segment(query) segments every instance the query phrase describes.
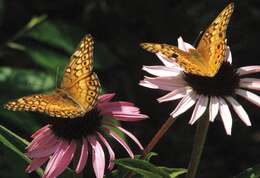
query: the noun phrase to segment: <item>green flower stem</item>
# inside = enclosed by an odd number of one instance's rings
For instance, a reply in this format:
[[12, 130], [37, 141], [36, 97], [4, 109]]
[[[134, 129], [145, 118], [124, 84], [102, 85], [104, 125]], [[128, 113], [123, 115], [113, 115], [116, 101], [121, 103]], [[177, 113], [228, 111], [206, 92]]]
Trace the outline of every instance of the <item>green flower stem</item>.
[[147, 154], [152, 150], [161, 138], [166, 132], [172, 124], [176, 121], [177, 117], [175, 118], [171, 117], [170, 116], [158, 131], [149, 143], [144, 150], [143, 154], [141, 158], [142, 159], [144, 159]]
[[209, 124], [209, 119], [206, 117], [202, 117], [199, 121], [197, 126], [195, 135], [194, 140], [193, 148], [191, 157], [188, 168], [188, 172], [186, 176], [186, 178], [195, 178], [200, 160], [201, 158], [201, 156], [204, 146], [207, 135]]

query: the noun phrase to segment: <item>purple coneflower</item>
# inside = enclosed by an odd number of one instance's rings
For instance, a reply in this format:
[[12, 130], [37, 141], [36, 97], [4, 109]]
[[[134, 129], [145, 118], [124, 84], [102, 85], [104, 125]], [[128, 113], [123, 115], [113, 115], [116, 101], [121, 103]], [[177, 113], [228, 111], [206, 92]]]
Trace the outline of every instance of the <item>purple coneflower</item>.
[[[170, 59], [160, 53], [156, 54], [165, 66], [144, 66], [143, 70], [157, 77], [145, 77], [143, 81], [140, 82], [140, 85], [154, 89], [160, 89], [170, 92], [157, 100], [163, 102], [180, 99], [182, 99], [171, 114], [172, 117], [176, 117], [185, 112], [195, 104], [195, 106], [189, 123], [193, 124], [203, 115], [208, 107], [209, 113], [209, 120], [213, 122], [219, 112], [222, 119], [227, 134], [231, 136], [232, 122], [232, 116], [228, 104], [228, 102], [240, 118], [247, 126], [252, 126], [248, 116], [248, 115], [244, 109], [235, 98], [237, 94], [260, 107], [260, 97], [247, 90], [260, 90], [260, 79], [243, 77], [249, 74], [260, 72], [260, 65], [241, 67], [235, 70], [232, 65], [232, 57], [229, 47], [226, 51], [225, 59], [218, 72], [214, 77], [204, 77], [187, 73], [176, 63], [171, 61], [176, 59]], [[188, 52], [189, 49], [194, 48], [193, 46], [187, 43], [180, 37], [178, 40], [178, 48], [184, 51]]]
[[103, 178], [105, 167], [105, 156], [103, 148], [105, 146], [110, 156], [107, 169], [111, 170], [113, 167], [113, 161], [115, 158], [115, 154], [109, 143], [104, 135], [105, 133], [113, 138], [124, 147], [131, 158], [135, 157], [129, 146], [114, 130], [119, 130], [128, 136], [138, 145], [140, 149], [143, 149], [142, 145], [134, 135], [120, 126], [113, 124], [111, 117], [120, 121], [128, 121], [126, 122], [139, 121], [148, 117], [140, 113], [139, 108], [135, 107], [133, 103], [120, 101], [118, 102], [113, 102], [109, 101], [114, 97], [115, 94], [105, 94], [99, 97], [98, 102], [95, 109], [85, 115], [84, 117], [75, 119], [58, 119], [54, 120], [49, 124], [36, 131], [32, 136], [33, 140], [27, 148], [27, 154], [32, 160], [26, 170], [29, 173], [33, 171], [48, 161], [43, 177], [46, 178], [54, 178], [60, 175], [66, 168], [70, 164], [76, 153], [76, 150], [81, 150], [75, 171], [77, 173], [81, 173], [83, 170], [89, 157], [89, 154], [91, 150], [92, 163], [95, 174], [97, 178]]

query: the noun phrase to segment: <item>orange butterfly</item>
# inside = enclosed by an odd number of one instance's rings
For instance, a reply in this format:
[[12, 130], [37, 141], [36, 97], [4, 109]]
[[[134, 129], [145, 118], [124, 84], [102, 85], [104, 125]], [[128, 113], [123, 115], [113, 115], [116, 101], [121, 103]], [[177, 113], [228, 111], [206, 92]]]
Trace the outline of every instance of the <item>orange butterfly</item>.
[[55, 90], [49, 94], [37, 94], [23, 97], [14, 101], [8, 102], [4, 107], [10, 110], [27, 111], [35, 111], [42, 112], [46, 113], [51, 116], [65, 118], [75, 118], [83, 115], [94, 107], [97, 101], [101, 87], [97, 75], [93, 71], [93, 39], [90, 34], [83, 38], [78, 47], [72, 56], [71, 56], [69, 65], [65, 68], [64, 76], [61, 87]]
[[171, 60], [172, 58], [176, 58], [176, 63], [183, 67], [186, 72], [197, 75], [211, 77], [215, 76], [224, 60], [224, 58], [226, 51], [226, 30], [231, 16], [233, 12], [234, 6], [232, 2], [220, 13], [203, 34], [200, 40], [196, 49], [191, 49], [187, 52], [184, 51], [175, 46], [164, 44], [146, 43], [142, 43], [141, 46], [148, 51], [155, 53], [160, 53]]

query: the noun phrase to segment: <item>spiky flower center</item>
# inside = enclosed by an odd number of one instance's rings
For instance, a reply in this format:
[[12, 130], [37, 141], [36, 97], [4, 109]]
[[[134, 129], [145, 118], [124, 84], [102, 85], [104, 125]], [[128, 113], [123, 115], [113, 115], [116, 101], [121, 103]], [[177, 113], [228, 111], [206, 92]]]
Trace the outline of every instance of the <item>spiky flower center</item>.
[[65, 139], [69, 140], [74, 139], [79, 140], [86, 136], [91, 135], [95, 133], [95, 131], [99, 131], [101, 125], [102, 117], [100, 116], [99, 115], [97, 110], [93, 110], [85, 114], [85, 116], [77, 118], [72, 119], [56, 118], [51, 118], [50, 122], [52, 131], [53, 131], [56, 136]]
[[234, 92], [237, 87], [238, 89], [240, 79], [238, 75], [235, 70], [230, 63], [226, 62], [223, 62], [217, 74], [213, 77], [206, 77], [185, 73], [184, 75], [184, 79], [193, 89], [195, 91], [199, 94], [201, 94], [207, 96], [230, 96], [234, 95]]

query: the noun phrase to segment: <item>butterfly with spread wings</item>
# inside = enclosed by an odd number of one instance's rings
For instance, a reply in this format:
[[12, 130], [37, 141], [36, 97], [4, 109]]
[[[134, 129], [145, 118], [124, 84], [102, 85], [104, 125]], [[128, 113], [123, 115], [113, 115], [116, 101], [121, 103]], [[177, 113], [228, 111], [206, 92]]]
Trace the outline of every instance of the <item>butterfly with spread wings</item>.
[[200, 40], [196, 49], [191, 49], [187, 52], [184, 51], [175, 46], [167, 44], [146, 43], [142, 43], [141, 46], [146, 50], [153, 53], [159, 53], [168, 59], [176, 61], [184, 70], [185, 72], [201, 76], [214, 77], [218, 71], [221, 65], [224, 60], [225, 55], [227, 46], [226, 43], [226, 30], [231, 16], [234, 8], [234, 4], [230, 3], [216, 18], [210, 25], [206, 31], [203, 34]]
[[96, 105], [98, 98], [101, 86], [99, 80], [97, 76], [93, 71], [93, 39], [90, 35], [86, 35], [82, 40], [76, 50], [71, 57], [68, 66], [65, 68], [64, 77], [60, 87], [49, 94], [37, 94], [23, 97], [14, 101], [8, 102], [4, 107], [10, 110], [19, 111], [32, 111], [43, 112], [49, 115], [54, 117], [69, 118], [74, 118], [82, 116], [89, 111]]

